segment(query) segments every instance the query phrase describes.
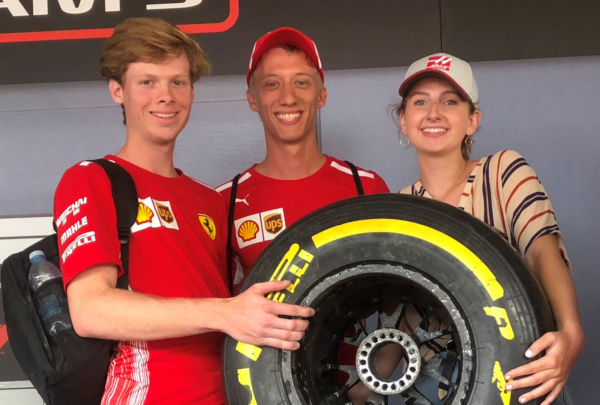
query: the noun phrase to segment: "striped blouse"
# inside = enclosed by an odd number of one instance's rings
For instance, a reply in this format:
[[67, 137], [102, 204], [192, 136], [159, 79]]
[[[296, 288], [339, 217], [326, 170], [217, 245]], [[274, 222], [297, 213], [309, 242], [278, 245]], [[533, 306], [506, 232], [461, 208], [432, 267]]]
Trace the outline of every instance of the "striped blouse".
[[[458, 207], [493, 227], [524, 257], [533, 242], [539, 237], [550, 234], [556, 235], [562, 257], [570, 269], [570, 265], [550, 201], [536, 174], [520, 154], [511, 150], [505, 150], [480, 160], [468, 179], [460, 199]], [[411, 332], [419, 325], [423, 314], [421, 308], [411, 306], [407, 308], [401, 324], [401, 329]], [[421, 355], [427, 360], [440, 351], [448, 341], [449, 336], [444, 336], [421, 346]], [[419, 180], [403, 189], [398, 193], [409, 194], [432, 198]], [[432, 317], [428, 330], [440, 330], [445, 327], [439, 318]]]
[[[534, 171], [519, 153], [511, 150], [505, 150], [481, 159], [469, 177], [462, 194], [458, 207], [493, 227], [524, 257], [534, 241], [539, 237], [550, 234], [556, 235], [561, 254], [566, 263], [570, 268], [570, 262], [568, 258], [550, 201], [542, 185]], [[432, 198], [419, 180], [399, 192]]]

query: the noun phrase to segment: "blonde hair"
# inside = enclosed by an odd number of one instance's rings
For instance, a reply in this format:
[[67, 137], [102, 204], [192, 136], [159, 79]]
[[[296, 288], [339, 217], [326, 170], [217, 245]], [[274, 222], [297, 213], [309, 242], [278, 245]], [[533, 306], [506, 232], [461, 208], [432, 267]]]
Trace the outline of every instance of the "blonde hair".
[[137, 62], [161, 62], [173, 57], [186, 56], [190, 66], [190, 78], [192, 83], [198, 81], [200, 77], [210, 72], [210, 64], [206, 55], [197, 42], [179, 29], [163, 20], [154, 18], [131, 18], [117, 25], [111, 37], [106, 40], [101, 59], [101, 75], [108, 80], [112, 79], [123, 85], [125, 74], [130, 64]]

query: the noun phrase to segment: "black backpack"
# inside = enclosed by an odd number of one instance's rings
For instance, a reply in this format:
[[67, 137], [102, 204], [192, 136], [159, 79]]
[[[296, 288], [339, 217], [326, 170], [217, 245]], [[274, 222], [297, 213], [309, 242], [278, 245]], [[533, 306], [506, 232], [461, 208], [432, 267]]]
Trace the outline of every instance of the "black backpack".
[[[56, 233], [52, 234], [24, 250], [8, 257], [1, 266], [1, 278], [4, 312], [9, 341], [15, 357], [29, 379], [47, 405], [100, 405], [105, 387], [109, 365], [116, 342], [107, 340], [79, 337], [71, 327], [53, 336], [47, 336], [33, 302], [45, 298], [31, 293], [28, 280], [30, 266], [29, 253], [36, 250], [43, 250], [47, 259], [60, 268], [60, 258]], [[117, 288], [128, 289], [129, 249], [130, 229], [137, 217], [138, 201], [135, 185], [129, 173], [119, 165], [103, 159], [92, 160], [104, 169], [112, 185], [112, 193], [117, 215], [117, 228], [121, 246], [121, 256], [124, 273], [118, 280]], [[53, 284], [43, 289], [44, 296], [63, 289], [62, 280], [48, 281]], [[66, 321], [70, 323], [70, 316]]]

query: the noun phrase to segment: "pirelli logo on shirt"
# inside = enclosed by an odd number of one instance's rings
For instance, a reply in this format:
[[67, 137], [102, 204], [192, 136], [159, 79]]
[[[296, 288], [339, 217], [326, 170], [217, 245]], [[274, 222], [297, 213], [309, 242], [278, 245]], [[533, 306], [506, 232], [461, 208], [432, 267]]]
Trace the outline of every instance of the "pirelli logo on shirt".
[[235, 233], [239, 248], [243, 248], [261, 242], [273, 240], [278, 234], [286, 228], [286, 226], [283, 208], [277, 209], [251, 215], [238, 219], [234, 221], [235, 229]]
[[136, 220], [130, 231], [133, 233], [150, 228], [158, 228], [162, 227], [179, 230], [178, 224], [169, 201], [163, 201], [155, 200], [150, 197], [143, 199], [138, 199], [138, 212]]
[[62, 255], [62, 263], [64, 264], [69, 256], [79, 247], [83, 246], [90, 243], [96, 242], [95, 231], [90, 231], [92, 232], [87, 232], [80, 235], [65, 249]]
[[79, 248], [85, 245], [96, 242], [96, 238], [95, 231], [89, 230], [90, 226], [88, 222], [88, 217], [81, 212], [85, 209], [88, 202], [88, 197], [84, 197], [78, 199], [67, 207], [55, 221], [60, 238], [60, 246], [66, 246], [61, 256], [63, 265], [69, 257]]

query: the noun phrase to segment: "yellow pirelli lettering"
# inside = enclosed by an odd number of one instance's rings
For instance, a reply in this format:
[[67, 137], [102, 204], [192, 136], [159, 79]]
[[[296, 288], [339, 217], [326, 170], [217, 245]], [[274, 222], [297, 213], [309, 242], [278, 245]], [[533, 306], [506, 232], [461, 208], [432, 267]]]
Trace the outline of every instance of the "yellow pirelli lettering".
[[301, 268], [299, 267], [295, 265], [295, 264], [291, 266], [289, 272], [295, 275], [300, 278], [301, 278], [308, 268], [310, 264], [311, 263], [307, 263]]
[[267, 297], [267, 298], [273, 300], [271, 301], [279, 302], [281, 303], [285, 298], [285, 293], [280, 292], [276, 292], [274, 293], [270, 293]]
[[293, 294], [295, 292], [295, 288], [300, 284], [301, 280], [299, 277], [294, 283], [291, 283], [287, 288], [286, 286], [286, 290]]
[[[499, 362], [497, 360], [494, 365], [492, 381], [490, 382], [495, 383], [500, 393], [501, 398], [504, 405], [510, 405], [511, 395], [511, 391], [506, 392], [506, 385], [507, 383], [505, 379]], [[513, 380], [511, 379], [509, 382]]]
[[[280, 281], [287, 271], [298, 278], [285, 289], [292, 294], [301, 281], [301, 278], [307, 270], [314, 257], [312, 254], [300, 249], [298, 244], [293, 244], [282, 259], [271, 277], [270, 281], [276, 280]], [[285, 293], [276, 292], [272, 292], [267, 295], [267, 299], [268, 299], [278, 302], [282, 302], [285, 297]], [[306, 261], [305, 266], [301, 267], [294, 265], [289, 266], [296, 256]]]
[[254, 361], [257, 361], [262, 351], [262, 349], [256, 346], [248, 344], [242, 342], [238, 342], [236, 346], [236, 351], [237, 351], [248, 358]]
[[299, 244], [293, 244], [288, 251], [284, 256], [280, 262], [278, 266], [271, 277], [270, 281], [276, 280], [280, 281], [283, 277], [287, 270], [291, 262], [298, 252], [299, 250]]
[[237, 370], [238, 374], [238, 380], [241, 385], [247, 387], [250, 393], [251, 398], [249, 404], [247, 405], [257, 405], [253, 389], [252, 382], [250, 374], [250, 369], [248, 368], [244, 368], [246, 369], [239, 369]]
[[314, 257], [315, 256], [310, 253], [305, 251], [306, 250], [301, 250], [298, 255], [299, 257], [309, 263], [311, 263]]
[[466, 266], [476, 277], [485, 289], [493, 301], [503, 297], [504, 293], [503, 289], [491, 271], [477, 256], [461, 243], [437, 230], [424, 225], [402, 220], [390, 219], [369, 219], [351, 222], [333, 227], [314, 235], [312, 239], [316, 247], [319, 248], [332, 242], [351, 236], [370, 233], [395, 233], [420, 239], [430, 243], [446, 251]]
[[509, 319], [507, 312], [504, 308], [494, 307], [485, 307], [483, 308], [487, 316], [495, 318], [496, 322], [499, 327], [500, 332], [503, 337], [507, 340], [514, 340], [514, 332]]
[[[275, 281], [273, 280], [281, 281], [283, 277], [287, 271], [290, 264], [300, 249], [298, 244], [293, 244], [288, 251], [284, 256], [277, 267], [269, 281]], [[275, 301], [276, 299], [273, 298], [273, 293], [269, 293], [267, 296], [267, 299], [271, 299]]]

